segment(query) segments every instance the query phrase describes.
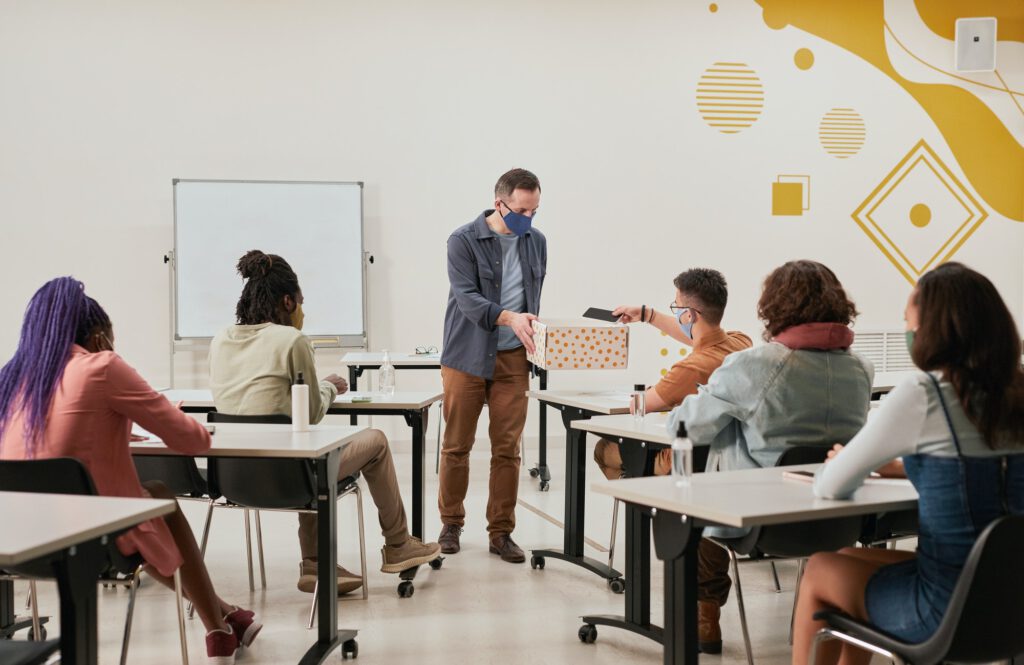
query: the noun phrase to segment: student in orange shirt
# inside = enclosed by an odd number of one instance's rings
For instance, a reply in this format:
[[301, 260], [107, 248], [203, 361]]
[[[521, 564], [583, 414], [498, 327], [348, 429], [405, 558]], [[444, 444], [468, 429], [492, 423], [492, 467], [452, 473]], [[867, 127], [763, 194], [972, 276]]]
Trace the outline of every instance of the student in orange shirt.
[[[684, 397], [697, 393], [697, 386], [707, 382], [712, 372], [719, 367], [728, 354], [752, 347], [752, 340], [741, 332], [723, 330], [721, 323], [727, 301], [727, 284], [721, 273], [713, 269], [695, 268], [681, 273], [674, 279], [675, 297], [670, 307], [671, 314], [666, 314], [648, 306], [620, 306], [614, 312], [622, 323], [644, 322], [652, 325], [679, 342], [693, 347], [693, 351], [676, 363], [662, 379], [645, 393], [646, 412], [668, 411], [682, 403]], [[596, 445], [594, 458], [606, 477], [612, 480], [625, 476], [619, 444], [602, 439]], [[671, 469], [671, 451], [666, 448], [659, 453], [654, 466], [654, 475], [667, 475]]]

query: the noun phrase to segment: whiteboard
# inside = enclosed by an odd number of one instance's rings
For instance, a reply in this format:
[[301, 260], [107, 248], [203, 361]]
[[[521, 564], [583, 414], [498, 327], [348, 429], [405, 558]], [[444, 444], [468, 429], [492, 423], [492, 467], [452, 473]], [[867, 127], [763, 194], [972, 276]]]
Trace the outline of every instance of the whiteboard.
[[276, 182], [173, 180], [175, 241], [174, 270], [175, 339], [209, 338], [236, 322], [235, 309], [244, 281], [235, 268], [240, 257], [252, 249], [282, 256], [295, 270], [303, 293], [305, 321], [303, 332], [311, 336], [357, 337], [360, 345], [365, 334], [362, 209], [362, 182]]

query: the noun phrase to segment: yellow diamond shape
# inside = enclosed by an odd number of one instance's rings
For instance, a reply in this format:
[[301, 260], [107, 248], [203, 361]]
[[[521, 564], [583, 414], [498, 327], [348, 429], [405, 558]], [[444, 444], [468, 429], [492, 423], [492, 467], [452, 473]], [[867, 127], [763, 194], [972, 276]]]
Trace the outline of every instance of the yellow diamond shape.
[[950, 259], [988, 216], [986, 212], [925, 141], [920, 140], [852, 214], [853, 218], [875, 244], [912, 285], [927, 270]]

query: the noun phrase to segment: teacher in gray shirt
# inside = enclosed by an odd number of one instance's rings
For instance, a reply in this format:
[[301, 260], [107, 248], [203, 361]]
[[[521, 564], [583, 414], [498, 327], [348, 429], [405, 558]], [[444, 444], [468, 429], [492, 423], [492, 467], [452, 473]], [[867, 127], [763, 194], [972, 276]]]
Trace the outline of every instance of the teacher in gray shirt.
[[441, 456], [438, 505], [443, 526], [438, 540], [444, 554], [458, 553], [465, 519], [464, 501], [468, 488], [470, 455], [483, 405], [488, 404], [491, 454], [487, 517], [490, 552], [511, 563], [524, 562], [524, 552], [510, 539], [514, 528], [521, 460], [519, 443], [526, 422], [530, 369], [526, 354], [534, 350], [532, 321], [537, 318], [547, 261], [546, 238], [533, 225], [542, 192], [537, 176], [523, 169], [514, 169], [501, 176], [495, 186], [494, 208], [483, 211], [474, 221], [457, 229], [448, 239], [447, 253], [450, 288], [444, 326], [442, 374], [446, 426]]

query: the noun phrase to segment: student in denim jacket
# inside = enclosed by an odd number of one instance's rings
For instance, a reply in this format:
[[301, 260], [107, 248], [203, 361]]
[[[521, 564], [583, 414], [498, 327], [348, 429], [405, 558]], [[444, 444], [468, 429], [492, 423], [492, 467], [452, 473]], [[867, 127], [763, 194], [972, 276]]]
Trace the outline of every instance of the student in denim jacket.
[[[686, 398], [669, 418], [668, 431], [675, 432], [678, 422], [683, 421], [694, 444], [711, 445], [706, 473], [774, 466], [787, 446], [828, 446], [850, 440], [864, 424], [869, 408], [873, 366], [849, 350], [855, 336], [850, 326], [858, 312], [832, 270], [814, 261], [791, 261], [773, 271], [765, 281], [758, 305], [758, 316], [765, 324], [765, 345], [730, 354], [697, 393]], [[720, 608], [727, 601], [730, 588], [727, 551], [705, 538], [699, 547], [699, 643], [705, 654], [721, 651]], [[744, 529], [708, 528], [705, 534], [721, 538], [739, 538], [747, 533]]]

